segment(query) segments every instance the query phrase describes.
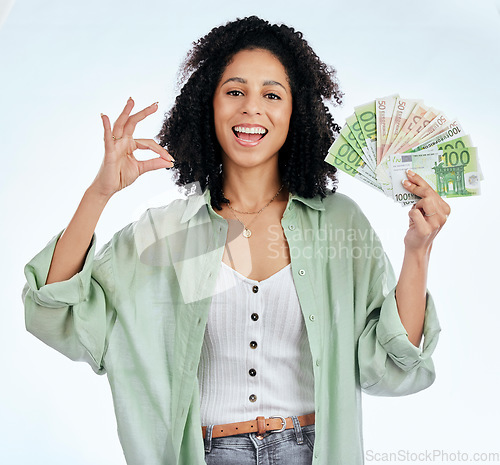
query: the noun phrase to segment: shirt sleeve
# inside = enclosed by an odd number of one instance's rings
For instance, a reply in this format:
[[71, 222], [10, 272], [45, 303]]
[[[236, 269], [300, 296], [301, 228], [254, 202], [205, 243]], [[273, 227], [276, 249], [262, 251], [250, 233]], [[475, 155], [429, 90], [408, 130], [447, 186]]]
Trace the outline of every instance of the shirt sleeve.
[[358, 356], [361, 387], [366, 394], [385, 396], [399, 396], [415, 393], [428, 387], [435, 381], [435, 373], [434, 366], [431, 356], [437, 344], [440, 330], [434, 303], [431, 295], [427, 293], [422, 346], [417, 348], [410, 340], [398, 314], [394, 287], [388, 293], [384, 292], [384, 283], [378, 282], [372, 292], [377, 295], [367, 313], [367, 320], [365, 328], [359, 339], [358, 348]]
[[432, 296], [427, 292], [423, 334], [423, 343], [417, 348], [410, 340], [400, 318], [395, 297], [395, 289], [396, 281], [392, 267], [379, 239], [369, 224], [365, 216], [358, 210], [355, 222], [357, 229], [370, 232], [363, 241], [363, 248], [370, 252], [356, 265], [356, 313], [361, 317], [362, 327], [358, 342], [357, 352], [361, 387], [366, 394], [385, 396], [399, 396], [415, 393], [428, 387], [435, 381], [435, 371], [431, 356], [436, 346], [441, 328], [439, 324]]
[[25, 267], [26, 284], [22, 295], [25, 308], [25, 322], [27, 330], [48, 345], [75, 361], [84, 361], [90, 364], [93, 370], [100, 375], [105, 373], [103, 361], [108, 339], [116, 313], [112, 302], [114, 289], [111, 261], [111, 247], [108, 243], [99, 254], [95, 254], [96, 238], [93, 236], [82, 270], [68, 280], [45, 285], [55, 247], [62, 232], [50, 241], [43, 250], [34, 257]]

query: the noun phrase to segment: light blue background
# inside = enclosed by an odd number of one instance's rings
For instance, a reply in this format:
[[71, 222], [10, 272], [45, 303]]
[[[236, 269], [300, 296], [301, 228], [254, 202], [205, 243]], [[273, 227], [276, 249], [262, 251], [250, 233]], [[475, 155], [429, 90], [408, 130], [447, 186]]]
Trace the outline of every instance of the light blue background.
[[[100, 111], [114, 119], [131, 94], [139, 109], [159, 100], [159, 111], [138, 127], [136, 137], [154, 138], [174, 99], [176, 72], [191, 43], [215, 26], [254, 13], [275, 22], [283, 22], [300, 29], [321, 58], [337, 68], [346, 103], [333, 114], [341, 126], [356, 105], [391, 93], [420, 99], [460, 119], [478, 148], [485, 179], [481, 198], [451, 199], [452, 215], [435, 242], [428, 284], [438, 305], [443, 333], [435, 354], [437, 381], [429, 390], [406, 398], [364, 398], [365, 450], [379, 452], [441, 450], [445, 452], [499, 452], [498, 439], [499, 394], [498, 333], [500, 322], [498, 298], [498, 202], [493, 190], [498, 162], [500, 43], [500, 16], [494, 0], [351, 1], [209, 1], [174, 2], [115, 0], [106, 1], [18, 0], [7, 17], [10, 0], [0, 5], [5, 20], [0, 31], [1, 237], [2, 250], [1, 287], [3, 305], [0, 338], [3, 370], [0, 385], [0, 462], [11, 465], [41, 464], [62, 465], [121, 465], [125, 464], [118, 441], [111, 397], [106, 378], [96, 376], [86, 365], [71, 362], [24, 331], [21, 297], [24, 264], [69, 221], [84, 191], [97, 173], [103, 153]], [[163, 170], [142, 176], [134, 185], [112, 198], [96, 230], [100, 247], [113, 233], [137, 217], [147, 206], [167, 202], [178, 195], [168, 172]], [[397, 272], [400, 268], [408, 211], [341, 173], [339, 191], [352, 196], [361, 206], [379, 234]]]

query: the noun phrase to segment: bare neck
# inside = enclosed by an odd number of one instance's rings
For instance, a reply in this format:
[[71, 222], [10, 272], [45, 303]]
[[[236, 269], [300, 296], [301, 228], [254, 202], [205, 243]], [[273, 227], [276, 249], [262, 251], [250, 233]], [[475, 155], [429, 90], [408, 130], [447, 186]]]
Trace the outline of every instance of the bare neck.
[[[271, 173], [261, 170], [246, 170], [243, 172], [232, 172], [230, 176], [226, 174], [223, 181], [223, 188], [224, 196], [231, 202], [231, 206], [240, 210], [249, 211], [257, 211], [266, 205], [273, 197], [275, 202], [282, 200], [288, 200], [288, 192], [285, 186], [282, 187], [282, 183], [278, 172]], [[281, 191], [276, 195], [281, 187]]]

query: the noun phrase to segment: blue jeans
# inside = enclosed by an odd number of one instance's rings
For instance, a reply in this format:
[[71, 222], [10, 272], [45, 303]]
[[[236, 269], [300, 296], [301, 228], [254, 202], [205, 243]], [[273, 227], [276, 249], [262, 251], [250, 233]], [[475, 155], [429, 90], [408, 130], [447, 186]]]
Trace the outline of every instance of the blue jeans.
[[249, 433], [217, 438], [211, 438], [211, 427], [207, 428], [205, 440], [205, 460], [207, 465], [311, 465], [313, 456], [313, 449], [315, 437], [315, 425], [301, 427], [296, 417], [292, 417], [295, 429], [289, 429], [279, 433], [270, 433], [262, 439], [257, 439], [258, 433]]

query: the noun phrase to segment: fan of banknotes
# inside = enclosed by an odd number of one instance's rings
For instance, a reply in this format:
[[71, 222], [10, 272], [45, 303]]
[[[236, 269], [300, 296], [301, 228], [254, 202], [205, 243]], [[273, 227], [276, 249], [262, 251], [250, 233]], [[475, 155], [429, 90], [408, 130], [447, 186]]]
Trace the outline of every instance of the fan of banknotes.
[[325, 161], [350, 175], [383, 192], [397, 202], [406, 205], [415, 203], [419, 198], [404, 188], [402, 182], [406, 177], [406, 170], [410, 169], [422, 176], [442, 197], [460, 197], [480, 195], [480, 182], [483, 178], [477, 156], [477, 148], [473, 146], [470, 136], [466, 135], [460, 123], [454, 119], [450, 119], [440, 111], [427, 106], [420, 100], [402, 98], [396, 94], [355, 107], [354, 113], [346, 119], [346, 123], [335, 142], [330, 148]]

